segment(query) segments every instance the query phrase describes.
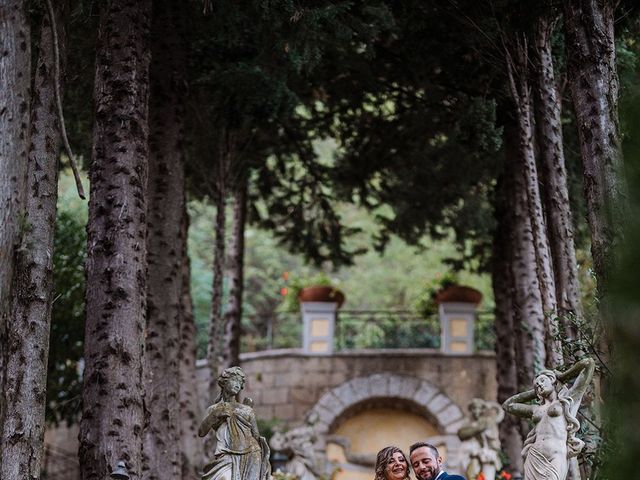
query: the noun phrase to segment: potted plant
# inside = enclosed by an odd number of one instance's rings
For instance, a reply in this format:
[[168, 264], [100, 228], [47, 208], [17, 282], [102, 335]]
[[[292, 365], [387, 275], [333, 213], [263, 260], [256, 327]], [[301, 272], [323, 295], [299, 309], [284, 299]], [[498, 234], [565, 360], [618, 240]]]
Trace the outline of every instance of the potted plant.
[[459, 285], [457, 275], [452, 272], [446, 272], [445, 274], [436, 276], [433, 281], [427, 283], [416, 304], [416, 310], [426, 318], [434, 316], [438, 313], [438, 305], [441, 303], [451, 302], [472, 303], [478, 305], [482, 299], [482, 294], [477, 290], [470, 287]]
[[339, 308], [343, 304], [345, 297], [343, 293], [334, 286], [332, 281], [322, 272], [310, 277], [300, 278], [295, 278], [291, 280], [287, 288], [287, 292], [284, 302], [284, 310], [291, 312], [299, 311], [299, 302], [333, 302], [337, 303]]
[[481, 302], [482, 298], [481, 292], [471, 287], [454, 284], [452, 284], [438, 291], [435, 296], [435, 300], [438, 304], [450, 302], [471, 303], [477, 305]]

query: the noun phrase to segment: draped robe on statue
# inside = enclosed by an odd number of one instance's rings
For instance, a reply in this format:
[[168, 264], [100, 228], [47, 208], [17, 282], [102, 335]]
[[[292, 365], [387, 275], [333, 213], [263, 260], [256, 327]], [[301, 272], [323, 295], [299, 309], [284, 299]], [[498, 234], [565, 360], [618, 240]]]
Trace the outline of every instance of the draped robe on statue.
[[234, 402], [221, 402], [209, 408], [214, 410], [207, 412], [207, 416], [211, 415], [218, 418], [219, 425], [216, 430], [216, 447], [212, 462], [205, 466], [202, 480], [261, 480], [267, 477], [267, 470], [269, 451], [267, 446], [263, 439], [258, 440], [253, 409], [249, 406]]

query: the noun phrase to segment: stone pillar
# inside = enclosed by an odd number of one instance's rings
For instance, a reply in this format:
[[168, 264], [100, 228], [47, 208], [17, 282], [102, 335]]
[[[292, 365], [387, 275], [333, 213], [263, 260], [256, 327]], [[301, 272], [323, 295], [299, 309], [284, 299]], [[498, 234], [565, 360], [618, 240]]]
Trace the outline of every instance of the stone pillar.
[[303, 324], [303, 349], [305, 353], [321, 354], [325, 354], [329, 355], [333, 353], [334, 333], [338, 303], [334, 302], [300, 302]]
[[476, 304], [472, 303], [454, 302], [444, 302], [439, 304], [439, 314], [441, 330], [441, 352], [448, 354], [472, 354], [474, 351], [474, 324], [476, 316]]

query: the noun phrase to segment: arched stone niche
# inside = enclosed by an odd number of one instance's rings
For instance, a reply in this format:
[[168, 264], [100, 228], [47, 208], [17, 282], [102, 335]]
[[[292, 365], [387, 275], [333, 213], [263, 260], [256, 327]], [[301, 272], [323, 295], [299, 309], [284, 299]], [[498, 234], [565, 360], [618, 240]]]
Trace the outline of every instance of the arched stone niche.
[[[444, 449], [448, 471], [461, 472], [463, 468], [457, 453], [460, 444], [456, 434], [464, 420], [463, 412], [455, 402], [430, 382], [409, 376], [390, 373], [378, 373], [367, 376], [355, 378], [325, 392], [308, 414], [308, 421], [313, 424], [320, 440], [319, 445], [324, 455], [335, 461], [340, 456], [339, 463], [344, 472], [344, 479], [371, 478], [372, 464], [375, 460], [375, 452], [364, 453], [361, 447], [351, 450], [351, 442], [347, 437], [358, 428], [382, 428], [381, 423], [376, 426], [376, 422], [385, 422], [384, 428], [401, 428], [404, 422], [411, 422], [410, 431], [413, 435], [421, 431], [430, 437], [417, 439], [427, 440]], [[408, 454], [408, 442], [415, 441], [407, 439], [403, 442], [394, 442]], [[337, 453], [336, 444], [342, 452]]]

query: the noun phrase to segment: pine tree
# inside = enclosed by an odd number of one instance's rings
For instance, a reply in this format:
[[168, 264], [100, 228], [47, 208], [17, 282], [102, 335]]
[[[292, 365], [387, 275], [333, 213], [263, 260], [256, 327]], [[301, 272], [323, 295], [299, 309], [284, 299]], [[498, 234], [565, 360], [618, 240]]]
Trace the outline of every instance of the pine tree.
[[591, 245], [595, 271], [598, 282], [598, 293], [600, 297], [606, 296], [608, 278], [616, 263], [615, 254], [616, 247], [621, 241], [622, 229], [618, 227], [626, 221], [626, 201], [627, 197], [620, 144], [618, 112], [619, 81], [617, 71], [614, 25], [617, 2], [609, 0], [588, 1], [572, 0], [564, 3], [565, 34], [567, 53], [567, 77], [573, 100], [580, 142], [588, 220], [591, 233]]
[[87, 312], [84, 343], [85, 361], [83, 399], [83, 413], [80, 429], [80, 460], [82, 476], [85, 480], [101, 480], [109, 475], [120, 461], [124, 461], [132, 480], [142, 479], [142, 444], [145, 419], [143, 400], [144, 391], [142, 366], [146, 317], [146, 215], [148, 152], [149, 33], [151, 18], [151, 2], [147, 0], [136, 2], [112, 0], [101, 6], [95, 81], [95, 118], [90, 176], [91, 188], [89, 207], [86, 303]]
[[143, 479], [177, 478], [181, 475], [182, 459], [180, 434], [181, 424], [180, 412], [177, 408], [180, 396], [180, 345], [182, 312], [184, 245], [186, 240], [183, 224], [185, 193], [184, 157], [185, 153], [184, 127], [185, 81], [186, 54], [184, 33], [185, 9], [181, 4], [167, 0], [155, 0], [151, 33], [151, 48], [149, 118], [149, 173], [147, 187], [147, 316], [145, 354], [145, 405], [149, 415], [144, 435]]
[[[28, 1], [13, 0], [0, 3], [0, 49], [3, 53], [0, 57], [0, 102], [3, 112], [0, 116], [0, 374], [0, 428], [3, 436], [0, 440], [0, 459], [5, 441], [5, 424], [10, 419], [7, 410], [8, 398], [11, 394], [7, 387], [8, 376], [6, 371], [10, 353], [9, 334], [11, 327], [11, 290], [14, 272], [14, 255], [20, 241], [25, 198], [29, 143], [31, 56], [30, 26], [28, 19]], [[3, 461], [0, 466], [3, 478], [18, 479], [18, 472], [12, 472], [15, 465], [6, 465]]]
[[[182, 266], [182, 283], [180, 329], [180, 355], [179, 378], [180, 390], [179, 395], [180, 429], [180, 438], [182, 457], [182, 480], [192, 480], [199, 470], [204, 462], [202, 439], [196, 434], [202, 417], [198, 392], [198, 380], [196, 376], [197, 347], [196, 340], [196, 327], [193, 312], [193, 304], [190, 289], [190, 263], [187, 250], [187, 245], [185, 240], [183, 246], [181, 268]], [[189, 220], [185, 202], [185, 207], [182, 220], [182, 238], [187, 240]]]
[[548, 231], [554, 267], [556, 294], [558, 309], [558, 315], [563, 326], [563, 332], [570, 338], [575, 338], [574, 328], [570, 320], [572, 316], [580, 316], [581, 310], [571, 207], [570, 206], [561, 117], [562, 100], [558, 92], [551, 43], [556, 22], [552, 13], [540, 16], [537, 20], [535, 31], [535, 84], [535, 112], [537, 132], [536, 137], [541, 159], [545, 206], [548, 222]]

